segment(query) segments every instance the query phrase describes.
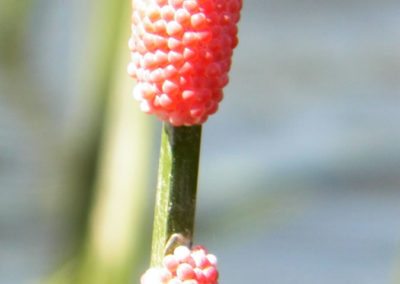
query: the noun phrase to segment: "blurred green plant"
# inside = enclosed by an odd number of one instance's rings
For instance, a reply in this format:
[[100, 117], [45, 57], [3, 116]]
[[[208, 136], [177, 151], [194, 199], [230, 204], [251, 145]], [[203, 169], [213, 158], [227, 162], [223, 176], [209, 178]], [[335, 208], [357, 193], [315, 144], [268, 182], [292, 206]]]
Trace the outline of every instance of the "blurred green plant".
[[[104, 1], [96, 1], [89, 20], [88, 43], [80, 71], [82, 80], [81, 87], [82, 94], [75, 119], [70, 124], [65, 142], [65, 155], [71, 171], [70, 185], [79, 196], [70, 200], [79, 200], [81, 209], [70, 213], [90, 216], [87, 222], [83, 217], [80, 232], [86, 232], [82, 248], [74, 259], [69, 262], [49, 278], [47, 283], [82, 283], [109, 284], [129, 283], [135, 271], [140, 252], [139, 243], [143, 237], [143, 215], [146, 210], [145, 193], [147, 188], [148, 164], [152, 142], [149, 121], [140, 113], [129, 95], [132, 87], [132, 82], [126, 74], [126, 66], [129, 54], [126, 43], [129, 35], [130, 2], [126, 1]], [[79, 220], [79, 215], [71, 220]], [[79, 193], [79, 189], [86, 193]]]
[[24, 1], [2, 0], [0, 3], [0, 63], [8, 66], [9, 67], [15, 66], [19, 62], [21, 62], [21, 50], [23, 46], [23, 40], [26, 29], [28, 18], [27, 16], [33, 2], [28, 0]]
[[118, 64], [121, 68], [117, 68], [115, 84], [111, 92], [112, 98], [109, 102], [104, 137], [93, 205], [90, 217], [89, 227], [79, 277], [78, 283], [129, 283], [138, 261], [140, 260], [137, 253], [140, 249], [139, 245], [143, 240], [144, 234], [143, 213], [147, 210], [145, 200], [147, 187], [149, 159], [151, 148], [151, 133], [148, 121], [143, 119], [143, 114], [135, 109], [131, 97], [127, 95], [131, 89], [131, 82], [125, 72], [125, 65], [128, 59], [124, 54], [120, 59]]

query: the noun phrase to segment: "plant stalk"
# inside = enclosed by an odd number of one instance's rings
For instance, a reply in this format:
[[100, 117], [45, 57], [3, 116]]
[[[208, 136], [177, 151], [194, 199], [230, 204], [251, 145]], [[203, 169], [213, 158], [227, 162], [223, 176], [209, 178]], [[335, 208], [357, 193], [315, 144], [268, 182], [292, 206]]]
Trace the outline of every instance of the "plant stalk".
[[162, 129], [159, 170], [154, 222], [151, 262], [151, 266], [155, 267], [161, 265], [166, 249], [166, 245], [172, 235], [179, 234], [191, 242], [193, 234], [196, 201], [197, 183], [201, 137], [201, 126], [181, 127], [175, 127], [165, 122]]

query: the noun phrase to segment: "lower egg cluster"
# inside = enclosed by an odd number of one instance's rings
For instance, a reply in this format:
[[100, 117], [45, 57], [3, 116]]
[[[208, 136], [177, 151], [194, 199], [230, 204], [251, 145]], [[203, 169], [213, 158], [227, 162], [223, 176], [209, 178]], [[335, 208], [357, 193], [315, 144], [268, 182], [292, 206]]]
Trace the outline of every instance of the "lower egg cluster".
[[150, 268], [141, 278], [141, 284], [218, 284], [217, 258], [213, 254], [209, 254], [205, 248], [200, 246], [195, 247], [191, 250], [185, 246], [178, 246], [174, 251], [174, 253], [164, 257], [162, 267]]
[[238, 42], [237, 37], [237, 24], [239, 20], [242, 0], [133, 0], [132, 33], [129, 43], [131, 54], [131, 62], [128, 67], [128, 73], [137, 80], [133, 95], [140, 103], [141, 110], [147, 113], [156, 115], [162, 120], [170, 123], [175, 126], [187, 126], [204, 123], [210, 115], [217, 111], [219, 102], [223, 99], [222, 89], [228, 82], [228, 73], [230, 69], [232, 53]]

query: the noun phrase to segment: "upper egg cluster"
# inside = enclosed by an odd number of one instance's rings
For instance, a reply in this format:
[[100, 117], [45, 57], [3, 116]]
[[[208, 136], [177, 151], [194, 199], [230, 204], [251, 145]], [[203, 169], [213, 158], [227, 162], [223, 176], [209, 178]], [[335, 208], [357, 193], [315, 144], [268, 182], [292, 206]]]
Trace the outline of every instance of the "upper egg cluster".
[[133, 95], [140, 103], [143, 111], [157, 115], [161, 119], [176, 126], [200, 124], [206, 121], [209, 115], [215, 113], [223, 96], [222, 89], [228, 82], [228, 75], [231, 65], [232, 52], [238, 43], [237, 34], [237, 23], [240, 17], [241, 0], [134, 0], [132, 19], [132, 33], [129, 43], [131, 54], [131, 62], [128, 68], [129, 74], [137, 80]]

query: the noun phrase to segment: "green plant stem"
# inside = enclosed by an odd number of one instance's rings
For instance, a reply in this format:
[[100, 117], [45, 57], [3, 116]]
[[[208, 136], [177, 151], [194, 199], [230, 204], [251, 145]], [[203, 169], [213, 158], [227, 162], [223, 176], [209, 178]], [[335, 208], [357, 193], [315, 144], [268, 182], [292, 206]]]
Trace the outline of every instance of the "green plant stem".
[[181, 127], [173, 127], [172, 125], [165, 123], [162, 129], [162, 136], [156, 201], [154, 222], [152, 247], [151, 266], [157, 266], [161, 264], [165, 251], [166, 244], [171, 236], [176, 233], [181, 235], [186, 239], [191, 240], [193, 233], [196, 199], [198, 170], [201, 138], [201, 126]]

